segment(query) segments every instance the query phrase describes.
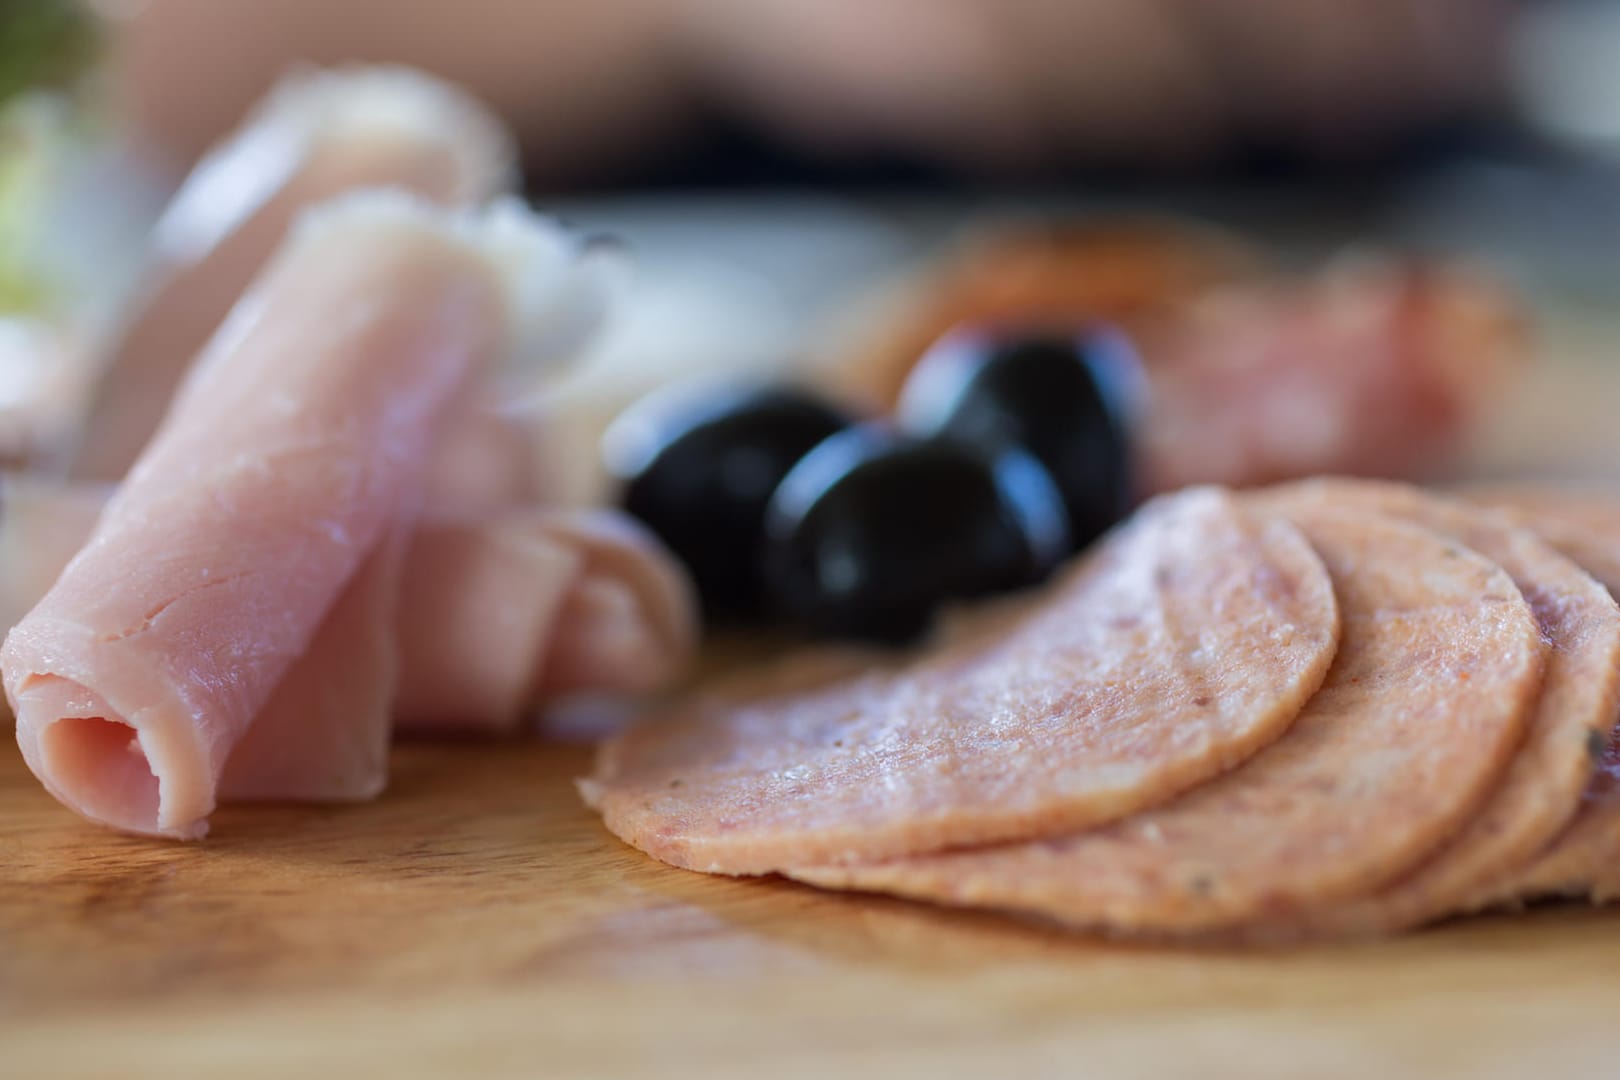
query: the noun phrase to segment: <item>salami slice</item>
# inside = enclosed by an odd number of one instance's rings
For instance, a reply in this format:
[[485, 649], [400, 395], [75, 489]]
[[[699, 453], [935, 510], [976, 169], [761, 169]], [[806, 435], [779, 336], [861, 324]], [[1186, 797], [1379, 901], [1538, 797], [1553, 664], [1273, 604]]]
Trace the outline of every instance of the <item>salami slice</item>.
[[1326, 672], [1337, 643], [1337, 610], [1326, 571], [1296, 529], [1279, 519], [1252, 519], [1226, 494], [1205, 488], [1160, 500], [1145, 509], [1003, 632], [941, 648], [900, 669], [746, 703], [704, 702], [605, 744], [583, 793], [619, 837], [668, 863], [712, 872], [755, 873], [814, 863], [871, 859], [1069, 830], [1115, 819], [1165, 800], [1249, 757], [1284, 731]]
[[1533, 531], [1608, 587], [1612, 594], [1620, 596], [1620, 492], [1593, 488], [1545, 486], [1468, 489], [1464, 494], [1468, 501], [1501, 512]]
[[[1494, 898], [1503, 903], [1550, 896], [1589, 897], [1594, 903], [1620, 899], [1620, 745], [1612, 731], [1607, 745], [1594, 738], [1589, 747], [1598, 764], [1574, 822], [1547, 849], [1526, 866], [1498, 883]], [[1468, 499], [1508, 514], [1534, 530], [1620, 596], [1620, 494], [1600, 488], [1526, 487], [1469, 490]]]
[[1327, 680], [1285, 736], [1246, 765], [1164, 806], [1103, 829], [1057, 838], [866, 865], [794, 869], [790, 876], [824, 886], [880, 891], [955, 904], [997, 907], [1048, 917], [1076, 927], [1172, 936], [1233, 928], [1377, 889], [1417, 865], [1468, 822], [1517, 747], [1540, 680], [1544, 648], [1531, 610], [1503, 569], [1431, 531], [1376, 515], [1314, 512], [1296, 517], [1330, 569], [1340, 603], [1344, 639]]
[[1433, 858], [1395, 884], [1367, 897], [1313, 911], [1288, 926], [1271, 923], [1255, 929], [1271, 937], [1292, 933], [1345, 935], [1389, 932], [1486, 905], [1505, 870], [1520, 867], [1572, 821], [1594, 768], [1592, 747], [1605, 745], [1620, 701], [1620, 611], [1603, 586], [1530, 533], [1496, 515], [1400, 485], [1328, 479], [1281, 487], [1258, 497], [1266, 506], [1286, 512], [1288, 507], [1330, 506], [1393, 516], [1424, 525], [1474, 549], [1504, 567], [1529, 602], [1550, 647], [1541, 692], [1522, 745], [1493, 794], [1457, 837]]
[[1605, 748], [1593, 778], [1584, 793], [1582, 809], [1570, 826], [1548, 848], [1517, 873], [1510, 874], [1496, 891], [1495, 900], [1505, 902], [1559, 896], [1588, 898], [1596, 904], [1620, 899], [1620, 746], [1613, 741]]

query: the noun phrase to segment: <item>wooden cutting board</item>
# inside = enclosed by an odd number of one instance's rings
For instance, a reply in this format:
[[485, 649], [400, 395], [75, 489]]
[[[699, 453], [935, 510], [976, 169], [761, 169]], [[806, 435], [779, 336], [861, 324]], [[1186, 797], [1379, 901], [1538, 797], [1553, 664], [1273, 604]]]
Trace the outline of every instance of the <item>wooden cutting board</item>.
[[982, 916], [933, 911], [887, 900], [825, 894], [776, 880], [721, 880], [664, 868], [615, 842], [580, 805], [569, 782], [588, 761], [578, 746], [446, 744], [399, 749], [390, 793], [373, 804], [338, 808], [239, 807], [221, 811], [205, 844], [177, 845], [115, 836], [75, 820], [40, 790], [11, 750], [0, 754], [0, 1076], [102, 1076], [493, 1075], [1007, 1076], [1040, 1074], [1214, 1077], [1616, 1075], [1614, 1019], [1620, 1012], [1620, 912], [1561, 909], [1472, 920], [1384, 943], [1267, 953], [1114, 946]]

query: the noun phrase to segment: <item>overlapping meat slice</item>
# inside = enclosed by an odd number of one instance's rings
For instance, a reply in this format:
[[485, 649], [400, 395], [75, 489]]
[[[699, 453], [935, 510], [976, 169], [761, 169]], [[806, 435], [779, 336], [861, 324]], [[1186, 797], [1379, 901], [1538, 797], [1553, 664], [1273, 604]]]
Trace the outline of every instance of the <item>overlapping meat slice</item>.
[[1159, 935], [1200, 933], [1242, 926], [1380, 888], [1416, 865], [1465, 825], [1517, 747], [1540, 677], [1544, 648], [1531, 610], [1505, 571], [1430, 530], [1374, 515], [1312, 512], [1295, 516], [1330, 569], [1339, 599], [1344, 634], [1332, 671], [1286, 735], [1247, 764], [1161, 807], [1104, 828], [1063, 837], [856, 866], [800, 867], [787, 873], [814, 884], [1031, 913], [1077, 927]]
[[1500, 904], [1547, 897], [1585, 897], [1597, 903], [1620, 900], [1620, 744], [1611, 741], [1603, 752], [1593, 779], [1584, 793], [1581, 810], [1569, 827], [1543, 852], [1499, 883], [1490, 898]]
[[1620, 598], [1620, 492], [1605, 487], [1548, 486], [1486, 487], [1464, 489], [1459, 494], [1472, 503], [1492, 509], [1529, 528], [1608, 587], [1611, 593]]
[[110, 350], [71, 470], [75, 480], [110, 482], [122, 478], [155, 430], [191, 363], [304, 210], [343, 193], [370, 187], [395, 187], [447, 206], [472, 205], [491, 197], [509, 183], [515, 151], [496, 117], [458, 90], [421, 73], [391, 68], [357, 68], [343, 71], [299, 73], [286, 78], [244, 124], [200, 163], [167, 209], [154, 234], [145, 280], [149, 283]]
[[182, 838], [202, 835], [224, 765], [363, 565], [418, 512], [432, 455], [452, 407], [473, 379], [509, 351], [544, 345], [557, 294], [577, 271], [573, 242], [517, 204], [504, 204], [478, 216], [456, 216], [401, 195], [368, 193], [328, 206], [302, 224], [221, 329], [182, 387], [161, 429], [100, 516], [93, 536], [37, 606], [10, 631], [0, 661], [25, 760], [53, 794], [84, 815], [126, 830]]
[[[1551, 896], [1585, 896], [1597, 903], [1620, 898], [1620, 743], [1612, 729], [1606, 744], [1595, 737], [1588, 746], [1597, 765], [1579, 811], [1567, 829], [1528, 864], [1496, 881], [1492, 898], [1501, 903]], [[1620, 596], [1620, 497], [1610, 488], [1560, 486], [1525, 486], [1468, 490], [1467, 499], [1507, 514], [1535, 531]]]
[[1295, 934], [1365, 934], [1395, 931], [1436, 918], [1485, 906], [1504, 872], [1523, 865], [1565, 827], [1576, 813], [1594, 768], [1593, 747], [1606, 745], [1620, 701], [1620, 611], [1603, 586], [1529, 532], [1495, 514], [1399, 485], [1325, 479], [1273, 489], [1253, 497], [1263, 506], [1286, 514], [1290, 508], [1332, 508], [1396, 517], [1431, 528], [1479, 552], [1505, 569], [1528, 601], [1550, 646], [1541, 690], [1521, 746], [1493, 793], [1461, 832], [1427, 862], [1397, 882], [1369, 896], [1307, 912], [1290, 923], [1269, 923], [1254, 930], [1273, 937]]
[[542, 690], [556, 695], [582, 691], [649, 692], [667, 685], [696, 646], [698, 629], [691, 583], [653, 536], [631, 519], [610, 511], [545, 512], [534, 516], [537, 526], [582, 555], [581, 572], [565, 601], [558, 625], [567, 631], [557, 635], [540, 676]]
[[907, 666], [803, 693], [746, 702], [703, 702], [606, 743], [583, 793], [619, 837], [669, 863], [718, 873], [757, 873], [816, 862], [870, 859], [1084, 827], [1156, 804], [1243, 760], [1277, 737], [1320, 683], [1337, 643], [1336, 604], [1322, 564], [1295, 529], [1279, 519], [1251, 519], [1224, 493], [1204, 488], [1156, 501], [1059, 582], [1004, 634], [935, 652]]

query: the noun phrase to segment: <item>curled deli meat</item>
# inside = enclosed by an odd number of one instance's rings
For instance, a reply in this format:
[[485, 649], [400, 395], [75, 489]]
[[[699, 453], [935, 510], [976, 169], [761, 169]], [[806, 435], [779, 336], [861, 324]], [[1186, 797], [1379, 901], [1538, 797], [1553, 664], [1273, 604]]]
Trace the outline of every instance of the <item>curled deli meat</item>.
[[665, 686], [682, 671], [697, 647], [697, 605], [686, 575], [646, 531], [617, 513], [517, 507], [471, 523], [428, 522], [414, 537], [408, 557], [409, 580], [403, 592], [399, 638], [405, 665], [396, 720], [402, 730], [512, 732], [536, 703], [576, 692], [637, 694]]
[[[97, 483], [120, 480], [159, 425], [171, 397], [196, 356], [304, 210], [348, 191], [388, 185], [445, 206], [476, 205], [512, 186], [515, 149], [497, 118], [461, 91], [424, 74], [406, 69], [362, 67], [294, 74], [283, 80], [239, 129], [202, 160], [169, 205], [150, 239], [144, 283], [100, 366], [99, 381], [69, 470], [75, 479]], [[476, 443], [485, 424], [500, 424], [498, 415], [465, 424]]]
[[[389, 647], [400, 651], [398, 692], [390, 698], [395, 731], [500, 734], [516, 732], [527, 714], [545, 701], [576, 693], [636, 694], [664, 687], [682, 672], [698, 646], [696, 602], [686, 575], [662, 546], [638, 524], [616, 512], [515, 505], [467, 517], [425, 516], [415, 524], [403, 546], [404, 568], [386, 606]], [[7, 630], [41, 599], [90, 537], [113, 488], [10, 477], [0, 481], [0, 627]], [[331, 614], [352, 629], [331, 632], [331, 647], [311, 646], [310, 652], [341, 657], [374, 625]], [[307, 787], [263, 780], [258, 790], [290, 798]], [[253, 760], [261, 739], [252, 738], [235, 752], [238, 759]], [[364, 588], [351, 585], [350, 610], [365, 609]], [[320, 743], [301, 737], [283, 740], [309, 753]], [[250, 735], [267, 726], [261, 715]]]
[[[549, 351], [546, 335], [560, 324], [557, 297], [575, 293], [581, 268], [575, 242], [516, 204], [502, 204], [476, 215], [445, 212], [401, 194], [362, 193], [323, 207], [302, 220], [199, 357], [156, 434], [98, 519], [93, 535], [37, 606], [13, 628], [0, 655], [0, 666], [26, 762], [54, 795], [87, 817], [130, 831], [185, 838], [204, 834], [226, 764], [364, 566], [388, 568], [377, 556], [419, 513], [435, 448], [467, 388], [513, 351]], [[381, 745], [387, 726], [377, 722], [369, 744]]]

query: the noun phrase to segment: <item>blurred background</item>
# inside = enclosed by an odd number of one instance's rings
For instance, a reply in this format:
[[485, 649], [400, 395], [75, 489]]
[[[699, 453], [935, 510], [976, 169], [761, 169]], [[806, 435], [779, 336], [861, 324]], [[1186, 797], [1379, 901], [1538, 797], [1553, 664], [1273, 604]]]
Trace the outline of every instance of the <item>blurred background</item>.
[[[606, 369], [662, 365], [789, 364], [897, 272], [924, 260], [966, 226], [1007, 216], [1140, 209], [1193, 215], [1254, 233], [1303, 258], [1352, 244], [1383, 244], [1489, 260], [1548, 312], [1549, 350], [1578, 364], [1603, 362], [1620, 342], [1607, 317], [1620, 295], [1620, 3], [1585, 0], [621, 0], [588, 5], [561, 0], [94, 0], [0, 0], [0, 310], [31, 311], [70, 295], [88, 326], [132, 286], [143, 234], [185, 171], [290, 67], [363, 60], [409, 63], [462, 84], [493, 105], [518, 133], [530, 195], [573, 222], [623, 236], [637, 254], [639, 298], [600, 347]], [[1602, 417], [1572, 424], [1558, 447], [1542, 446], [1547, 411], [1575, 407], [1552, 381], [1527, 388], [1524, 406], [1490, 444], [1506, 461], [1554, 454], [1590, 464]], [[0, 408], [35, 373], [14, 323], [0, 332]]]
[[[541, 188], [768, 182], [985, 183], [1116, 173], [1275, 169], [1303, 165], [1362, 169], [1497, 131], [1514, 120], [1520, 61], [1537, 65], [1549, 9], [1497, 0], [948, 0], [627, 0], [588, 6], [554, 0], [304, 0], [222, 4], [201, 0], [110, 0], [94, 9], [106, 13], [114, 98], [127, 119], [170, 165], [181, 166], [231, 126], [289, 64], [381, 59], [422, 67], [471, 88], [505, 114], [523, 139], [529, 177]], [[1606, 54], [1581, 33], [1599, 69]], [[1575, 18], [1579, 9], [1562, 5], [1558, 18]]]

